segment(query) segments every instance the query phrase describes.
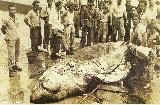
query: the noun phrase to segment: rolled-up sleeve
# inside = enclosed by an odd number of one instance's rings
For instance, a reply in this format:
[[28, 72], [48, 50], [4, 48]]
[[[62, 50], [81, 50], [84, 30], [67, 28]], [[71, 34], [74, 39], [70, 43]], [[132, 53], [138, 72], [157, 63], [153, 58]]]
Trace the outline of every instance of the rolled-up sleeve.
[[31, 16], [31, 11], [29, 11], [27, 15], [24, 17], [27, 18], [29, 20]]

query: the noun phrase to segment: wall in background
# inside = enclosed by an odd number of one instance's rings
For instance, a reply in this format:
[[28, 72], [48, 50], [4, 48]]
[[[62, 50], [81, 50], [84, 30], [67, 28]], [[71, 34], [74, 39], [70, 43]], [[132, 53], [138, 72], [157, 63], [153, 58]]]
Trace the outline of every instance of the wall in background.
[[[20, 3], [15, 3], [16, 6], [17, 13], [20, 13], [20, 14], [27, 14], [28, 12], [32, 7], [31, 5], [27, 5], [27, 4], [20, 4]], [[11, 2], [8, 2], [9, 0], [8, 1], [0, 1], [0, 10], [2, 10], [2, 11], [7, 11], [8, 10], [8, 4], [10, 4]], [[11, 1], [11, 0], [10, 0]]]

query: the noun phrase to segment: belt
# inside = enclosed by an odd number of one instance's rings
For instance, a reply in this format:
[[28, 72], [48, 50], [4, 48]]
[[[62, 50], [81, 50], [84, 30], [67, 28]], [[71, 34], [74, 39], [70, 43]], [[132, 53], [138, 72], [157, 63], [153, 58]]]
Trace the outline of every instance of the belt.
[[124, 18], [122, 17], [115, 17], [118, 19]]
[[95, 20], [93, 19], [83, 19], [86, 20]]
[[38, 26], [33, 26], [35, 27], [31, 27], [31, 29], [40, 29], [42, 27]]

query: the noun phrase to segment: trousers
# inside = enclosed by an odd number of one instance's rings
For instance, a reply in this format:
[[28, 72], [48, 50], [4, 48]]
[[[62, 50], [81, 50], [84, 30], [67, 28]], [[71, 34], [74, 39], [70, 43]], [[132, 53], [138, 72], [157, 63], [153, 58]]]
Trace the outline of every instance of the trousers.
[[75, 30], [74, 25], [68, 25], [70, 26], [65, 26], [64, 29], [64, 41], [66, 42], [64, 42], [66, 50], [70, 50], [68, 49], [73, 47], [74, 40], [74, 36]]
[[8, 53], [8, 66], [10, 66], [15, 65], [18, 61], [19, 63], [20, 46], [20, 39], [15, 39], [17, 40], [8, 40], [6, 41]]
[[[122, 18], [118, 18], [114, 17], [113, 20], [113, 30], [112, 41], [118, 41], [116, 40], [120, 41], [124, 41], [125, 32], [124, 25], [124, 19]], [[117, 40], [117, 35], [118, 35], [118, 39]], [[118, 31], [118, 34], [117, 33]]]
[[51, 24], [45, 23], [44, 26], [44, 35], [43, 44], [43, 48], [48, 50], [49, 43], [50, 37], [52, 34], [52, 28]]
[[85, 26], [87, 27], [82, 27], [82, 35], [80, 43], [81, 47], [81, 48], [85, 47], [86, 43], [88, 45], [86, 46], [91, 46], [92, 41], [93, 42], [94, 28], [93, 27], [89, 27]]
[[38, 27], [30, 28], [30, 35], [31, 43], [31, 47], [32, 51], [37, 51], [38, 49], [38, 45], [39, 47], [42, 43], [41, 29], [41, 28], [37, 26]]

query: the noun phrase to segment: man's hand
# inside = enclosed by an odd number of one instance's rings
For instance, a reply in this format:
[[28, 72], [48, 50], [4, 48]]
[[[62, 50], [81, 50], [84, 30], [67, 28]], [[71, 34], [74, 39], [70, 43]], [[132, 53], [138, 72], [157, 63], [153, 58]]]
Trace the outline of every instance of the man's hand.
[[27, 18], [25, 18], [24, 21], [26, 24], [27, 25], [31, 28], [32, 28], [32, 27], [31, 23], [30, 25]]
[[4, 39], [6, 42], [9, 41], [9, 40], [6, 36]]
[[6, 27], [3, 25], [2, 24], [1, 30], [4, 35], [6, 34]]

